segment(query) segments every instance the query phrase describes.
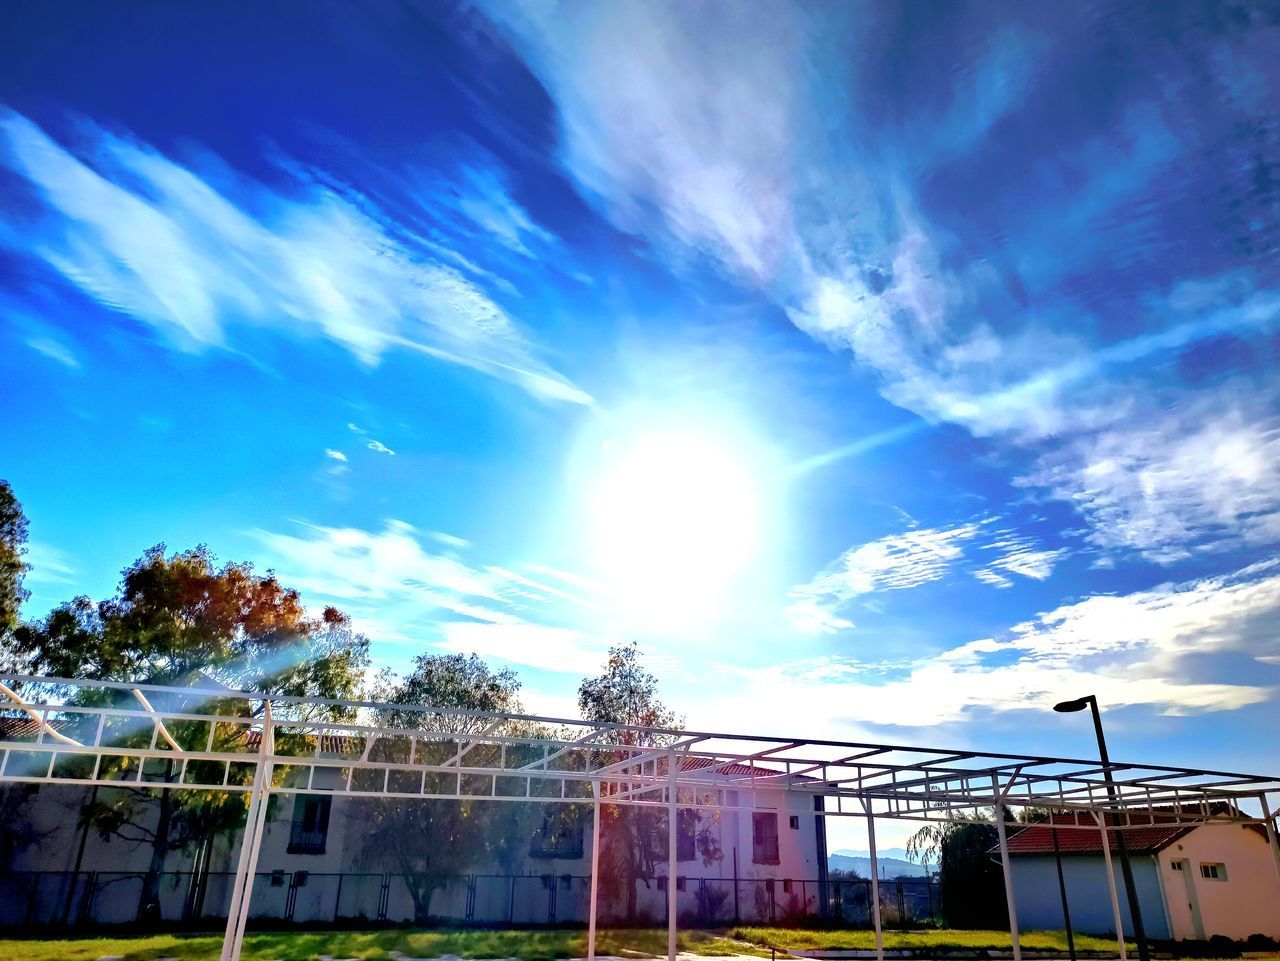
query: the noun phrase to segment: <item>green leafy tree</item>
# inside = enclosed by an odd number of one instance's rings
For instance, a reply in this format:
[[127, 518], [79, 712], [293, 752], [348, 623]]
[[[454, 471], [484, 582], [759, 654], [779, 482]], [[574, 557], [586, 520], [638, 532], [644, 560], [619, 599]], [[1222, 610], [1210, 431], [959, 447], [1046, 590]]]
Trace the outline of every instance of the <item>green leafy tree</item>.
[[[530, 838], [528, 807], [511, 801], [397, 798], [361, 799], [352, 806], [350, 816], [361, 828], [368, 860], [395, 864], [413, 900], [416, 923], [429, 923], [433, 896], [452, 879], [516, 853]], [[384, 672], [374, 692], [375, 700], [395, 705], [411, 705], [510, 714], [522, 713], [519, 678], [510, 670], [494, 671], [475, 654], [417, 656], [412, 672], [400, 680]], [[418, 741], [411, 758], [412, 734], [389, 736], [370, 746], [370, 759], [436, 766], [495, 766], [500, 762], [499, 746], [444, 738]], [[378, 711], [378, 724], [407, 732], [425, 730], [462, 735], [536, 736], [540, 732], [517, 720], [494, 724], [494, 719], [387, 708]], [[472, 778], [462, 774], [428, 774], [425, 785], [429, 793], [489, 794], [490, 776]], [[390, 776], [389, 786], [396, 791], [398, 777], [404, 777], [404, 790], [417, 794], [424, 787], [417, 772], [397, 772]], [[516, 747], [507, 748], [507, 766], [535, 760], [541, 754], [521, 758]], [[380, 783], [381, 770], [362, 772]]]
[[19, 626], [20, 607], [30, 594], [23, 584], [27, 568], [24, 558], [28, 533], [28, 523], [21, 506], [8, 481], [0, 479], [0, 639], [4, 638]]
[[[1000, 928], [1008, 924], [1007, 906], [1004, 894], [1002, 867], [990, 857], [991, 848], [998, 843], [998, 830], [990, 815], [978, 814], [972, 817], [927, 824], [912, 835], [907, 844], [908, 857], [915, 861], [924, 856], [939, 863], [939, 879], [943, 918], [950, 927], [961, 929]], [[1011, 820], [1011, 812], [1005, 810], [1006, 821]]]
[[[151, 549], [124, 571], [117, 595], [96, 604], [82, 596], [62, 604], [41, 621], [18, 628], [13, 637], [13, 651], [30, 672], [53, 676], [168, 685], [184, 688], [225, 688], [271, 694], [353, 699], [360, 693], [368, 660], [368, 640], [354, 632], [344, 613], [327, 607], [319, 618], [308, 615], [297, 591], [283, 586], [273, 574], [258, 575], [248, 563], [219, 564], [206, 546], [166, 556], [163, 544]], [[139, 921], [159, 920], [159, 877], [169, 854], [212, 839], [244, 822], [244, 801], [222, 792], [137, 787], [98, 790], [82, 808], [81, 822], [106, 838], [114, 837], [150, 848], [151, 856], [139, 903]], [[210, 733], [207, 722], [167, 722], [166, 728], [183, 748], [203, 750]], [[181, 765], [165, 760], [143, 768], [143, 782], [177, 783]], [[238, 713], [247, 710], [243, 700], [201, 698], [201, 713]], [[213, 735], [219, 748], [244, 735], [243, 725], [214, 725]], [[126, 695], [113, 691], [81, 689], [81, 701], [112, 704]], [[151, 741], [152, 727], [119, 734], [120, 746], [139, 746]], [[155, 705], [158, 710], [190, 709], [190, 702], [176, 695]], [[314, 714], [341, 715], [340, 709], [318, 708]]]
[[[606, 895], [619, 903], [625, 920], [634, 920], [637, 912], [637, 883], [649, 884], [654, 878], [656, 866], [667, 862], [669, 830], [665, 811], [626, 805], [605, 805], [601, 809], [601, 886]], [[577, 696], [581, 716], [585, 721], [623, 724], [641, 728], [669, 729], [679, 727], [684, 720], [659, 699], [657, 678], [640, 663], [639, 650], [633, 642], [611, 647], [602, 674], [582, 680]], [[695, 808], [681, 811], [681, 830], [693, 833], [696, 850], [708, 866], [723, 856], [714, 829]], [[660, 747], [672, 743], [673, 737], [658, 731], [617, 730], [602, 733], [601, 738], [627, 747]], [[623, 758], [626, 752], [618, 752], [617, 758], [605, 757], [604, 763]]]

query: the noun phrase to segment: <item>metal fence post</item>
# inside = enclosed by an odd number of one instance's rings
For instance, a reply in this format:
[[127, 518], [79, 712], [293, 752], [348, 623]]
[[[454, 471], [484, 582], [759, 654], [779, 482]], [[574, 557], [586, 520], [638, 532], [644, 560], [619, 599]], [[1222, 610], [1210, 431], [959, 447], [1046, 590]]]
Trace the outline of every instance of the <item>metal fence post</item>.
[[593, 793], [594, 797], [593, 812], [591, 869], [589, 900], [588, 936], [588, 961], [594, 961], [596, 952], [596, 937], [598, 902], [599, 861], [601, 838], [601, 782], [597, 780], [593, 784]]
[[1106, 829], [1105, 810], [1101, 816], [1095, 811], [1093, 815], [1101, 830], [1104, 865], [1107, 876], [1108, 886], [1113, 908], [1120, 961], [1127, 961], [1127, 951], [1122, 917], [1110, 851], [1110, 840]]
[[999, 788], [996, 778], [992, 777], [997, 799], [994, 807], [1004, 879], [1004, 883], [1008, 909], [1013, 961], [1021, 961], [1021, 949], [1013, 880], [1007, 840], [1007, 832], [1004, 819], [1005, 809], [1003, 802], [1003, 795]]
[[677, 898], [677, 818], [678, 814], [677, 803], [676, 757], [674, 750], [668, 750], [667, 756], [668, 766], [668, 870], [667, 888], [668, 934], [668, 961], [676, 961], [677, 945], [677, 917], [678, 913]]
[[876, 953], [877, 961], [884, 961], [884, 951], [878, 873], [878, 863], [875, 836], [875, 821], [870, 802], [864, 797], [862, 801], [866, 814], [872, 878], [871, 885], [872, 918], [875, 931]]
[[265, 827], [272, 770], [271, 756], [274, 752], [274, 734], [270, 700], [264, 700], [264, 717], [258, 757], [251, 793], [251, 797], [232, 894], [221, 957], [221, 961], [239, 961], [263, 832]]

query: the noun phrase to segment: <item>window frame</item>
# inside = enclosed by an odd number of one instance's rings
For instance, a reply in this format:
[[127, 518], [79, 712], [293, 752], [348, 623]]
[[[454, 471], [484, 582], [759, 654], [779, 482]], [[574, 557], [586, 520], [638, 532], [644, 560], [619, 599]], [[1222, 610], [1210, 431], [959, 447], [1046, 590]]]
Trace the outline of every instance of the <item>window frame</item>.
[[685, 862], [694, 861], [697, 857], [697, 846], [696, 842], [698, 813], [695, 809], [679, 810], [677, 820], [676, 845], [676, 860]]
[[547, 811], [543, 815], [541, 823], [530, 838], [529, 858], [543, 860], [581, 860], [585, 853], [583, 819], [570, 812]]
[[[778, 826], [778, 815], [776, 811], [757, 811], [752, 813], [752, 862], [757, 864], [780, 865], [780, 842]], [[767, 829], [762, 831], [761, 826], [772, 824], [772, 836]]]
[[328, 833], [331, 821], [332, 799], [331, 795], [296, 795], [293, 807], [287, 853], [291, 855], [310, 856], [324, 855], [327, 850]]
[[1199, 862], [1200, 875], [1201, 879], [1218, 882], [1227, 882], [1228, 876], [1225, 863], [1220, 862]]

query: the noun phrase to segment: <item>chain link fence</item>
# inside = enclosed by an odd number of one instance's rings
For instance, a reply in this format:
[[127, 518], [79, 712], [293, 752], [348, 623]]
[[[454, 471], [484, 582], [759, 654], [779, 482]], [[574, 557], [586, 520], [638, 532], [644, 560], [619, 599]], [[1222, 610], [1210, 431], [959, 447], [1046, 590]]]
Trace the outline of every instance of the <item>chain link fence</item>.
[[[872, 882], [864, 880], [677, 878], [677, 901], [681, 924], [718, 928], [736, 923], [801, 924], [818, 920], [855, 927], [871, 926]], [[411, 923], [418, 914], [405, 876], [391, 873], [332, 873], [269, 871], [255, 875], [250, 918], [284, 924]], [[0, 872], [0, 928], [83, 927], [131, 924], [137, 917], [145, 879], [140, 872]], [[586, 923], [589, 909], [590, 877], [570, 874], [516, 875], [472, 874], [446, 877], [430, 898], [431, 920], [456, 924], [526, 926]], [[203, 926], [225, 919], [233, 880], [231, 872], [165, 872], [160, 879], [160, 916], [165, 923]], [[917, 926], [937, 919], [941, 906], [937, 882], [924, 879], [882, 880], [879, 885], [882, 923], [887, 926]], [[660, 877], [639, 882], [635, 923], [661, 924], [666, 922], [666, 880]], [[622, 920], [604, 897], [600, 905], [601, 920]]]

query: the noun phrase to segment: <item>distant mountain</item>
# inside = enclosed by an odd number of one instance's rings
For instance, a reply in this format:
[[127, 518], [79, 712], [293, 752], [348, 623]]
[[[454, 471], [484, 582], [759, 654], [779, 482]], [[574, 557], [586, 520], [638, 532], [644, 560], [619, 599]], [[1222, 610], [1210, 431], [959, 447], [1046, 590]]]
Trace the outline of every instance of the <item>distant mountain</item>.
[[[881, 878], [918, 877], [926, 875], [927, 871], [924, 865], [905, 859], [905, 849], [891, 848], [878, 853], [877, 864]], [[866, 878], [871, 877], [871, 860], [868, 852], [842, 850], [828, 855], [828, 868], [833, 870], [856, 871], [859, 876]]]
[[[878, 848], [877, 855], [882, 858], [895, 858], [901, 860], [910, 860], [905, 848], [897, 847]], [[864, 857], [869, 858], [870, 854], [869, 850], [845, 849], [839, 849], [829, 853], [836, 855], [855, 857]]]

